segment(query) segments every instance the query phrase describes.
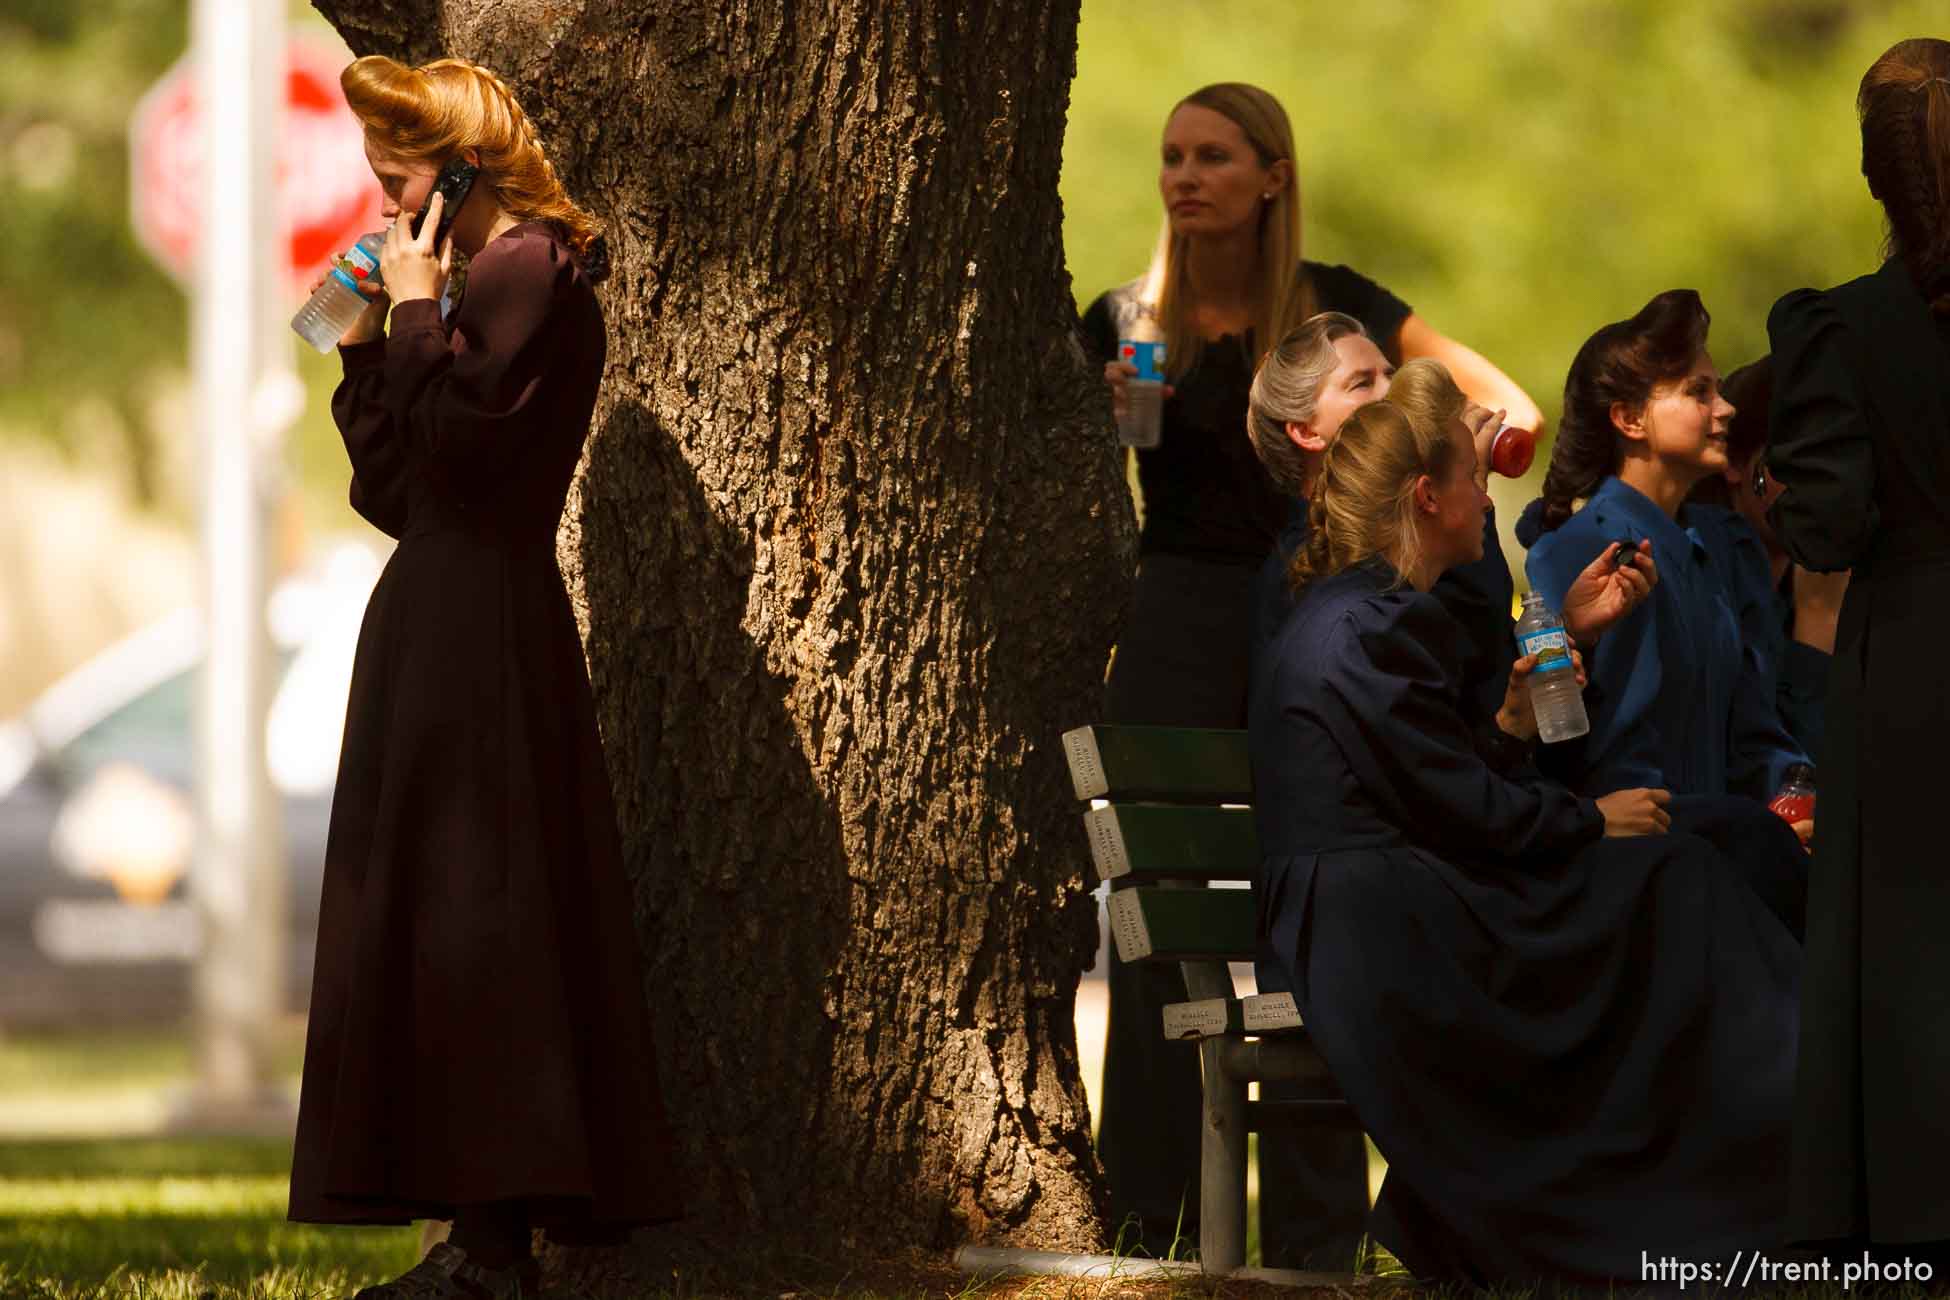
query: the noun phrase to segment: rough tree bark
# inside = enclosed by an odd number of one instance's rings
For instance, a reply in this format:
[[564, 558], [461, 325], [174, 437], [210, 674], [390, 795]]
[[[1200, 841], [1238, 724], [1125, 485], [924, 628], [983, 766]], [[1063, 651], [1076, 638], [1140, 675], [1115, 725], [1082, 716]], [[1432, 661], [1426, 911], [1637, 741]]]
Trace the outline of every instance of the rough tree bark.
[[1103, 670], [1134, 567], [1134, 530], [1101, 384], [1075, 342], [1056, 188], [1077, 27], [1077, 0], [658, 0], [315, 0], [355, 49], [417, 60], [451, 52], [492, 65], [523, 95], [571, 191], [608, 223], [616, 272], [602, 294], [611, 329], [610, 371], [559, 551], [581, 614], [637, 899], [646, 973], [695, 1212], [692, 1224], [750, 1242], [810, 1231], [859, 1245], [985, 1241], [1088, 1249], [1102, 1240], [1098, 1182], [1071, 1021], [1077, 978], [1095, 945], [1086, 857], [1060, 756], [1060, 731], [1097, 717]]

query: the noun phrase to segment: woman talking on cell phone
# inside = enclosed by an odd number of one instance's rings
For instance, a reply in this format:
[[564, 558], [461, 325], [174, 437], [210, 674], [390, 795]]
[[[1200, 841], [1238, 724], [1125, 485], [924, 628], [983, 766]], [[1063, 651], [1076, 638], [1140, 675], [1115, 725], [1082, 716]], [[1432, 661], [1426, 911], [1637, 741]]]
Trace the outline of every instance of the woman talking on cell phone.
[[[399, 542], [371, 598], [360, 634], [329, 836], [290, 1206], [294, 1221], [373, 1224], [452, 1218], [453, 1235], [400, 1280], [360, 1293], [375, 1300], [535, 1294], [534, 1227], [563, 1242], [606, 1241], [679, 1212], [620, 847], [580, 640], [555, 557], [555, 537], [603, 371], [606, 329], [593, 286], [607, 270], [598, 226], [567, 197], [519, 103], [493, 72], [453, 58], [414, 68], [368, 56], [341, 75], [392, 224], [380, 260], [384, 286], [340, 342], [345, 373], [331, 404], [353, 467], [352, 506]], [[460, 157], [479, 171], [452, 211], [433, 186], [443, 166]], [[456, 251], [470, 259], [464, 290], [443, 318], [442, 302]]]

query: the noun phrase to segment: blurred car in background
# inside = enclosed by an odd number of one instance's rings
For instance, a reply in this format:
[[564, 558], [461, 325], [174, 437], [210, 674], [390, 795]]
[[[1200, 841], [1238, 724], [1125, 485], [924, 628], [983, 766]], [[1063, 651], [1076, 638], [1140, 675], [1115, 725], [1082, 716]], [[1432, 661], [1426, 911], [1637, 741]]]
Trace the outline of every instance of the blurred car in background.
[[[182, 1019], [191, 1009], [190, 976], [200, 932], [186, 889], [194, 840], [192, 699], [204, 636], [196, 611], [185, 608], [123, 639], [46, 689], [17, 719], [0, 722], [0, 1027], [41, 1027]], [[347, 543], [276, 587], [266, 608], [274, 656], [274, 694], [267, 724], [267, 764], [277, 794], [289, 888], [285, 1005], [299, 1011], [308, 1004], [327, 827], [357, 633], [381, 560], [370, 548]]]

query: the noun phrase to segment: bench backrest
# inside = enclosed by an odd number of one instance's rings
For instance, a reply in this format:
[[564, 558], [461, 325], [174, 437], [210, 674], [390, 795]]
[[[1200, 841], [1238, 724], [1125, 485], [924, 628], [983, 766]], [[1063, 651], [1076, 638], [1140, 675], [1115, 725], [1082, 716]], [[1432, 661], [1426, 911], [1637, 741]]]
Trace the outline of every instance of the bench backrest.
[[[1255, 909], [1249, 888], [1259, 856], [1251, 811], [1251, 777], [1246, 732], [1231, 730], [1099, 725], [1075, 729], [1063, 737], [1077, 798], [1092, 803], [1085, 815], [1094, 863], [1101, 878], [1111, 882], [1110, 916], [1119, 955], [1122, 960], [1250, 961], [1254, 954]], [[1219, 888], [1186, 888], [1198, 884], [1231, 885]]]

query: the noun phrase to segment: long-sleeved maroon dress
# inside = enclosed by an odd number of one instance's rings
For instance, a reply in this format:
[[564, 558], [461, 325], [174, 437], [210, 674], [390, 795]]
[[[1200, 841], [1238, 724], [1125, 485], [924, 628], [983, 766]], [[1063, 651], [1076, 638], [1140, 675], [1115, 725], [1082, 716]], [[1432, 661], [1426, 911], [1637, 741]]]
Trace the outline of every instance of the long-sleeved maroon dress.
[[399, 543], [371, 597], [360, 633], [329, 833], [313, 995], [291, 1186], [290, 1218], [310, 1222], [381, 1223], [450, 1216], [460, 1204], [527, 1199], [538, 1226], [621, 1226], [670, 1219], [679, 1208], [625, 874], [582, 649], [554, 552], [559, 519], [591, 417], [606, 350], [603, 317], [590, 284], [550, 224], [532, 221], [501, 234], [473, 259], [463, 301], [446, 323], [432, 300], [397, 304], [388, 338], [343, 349], [345, 375], [332, 406], [353, 466], [352, 505]]

